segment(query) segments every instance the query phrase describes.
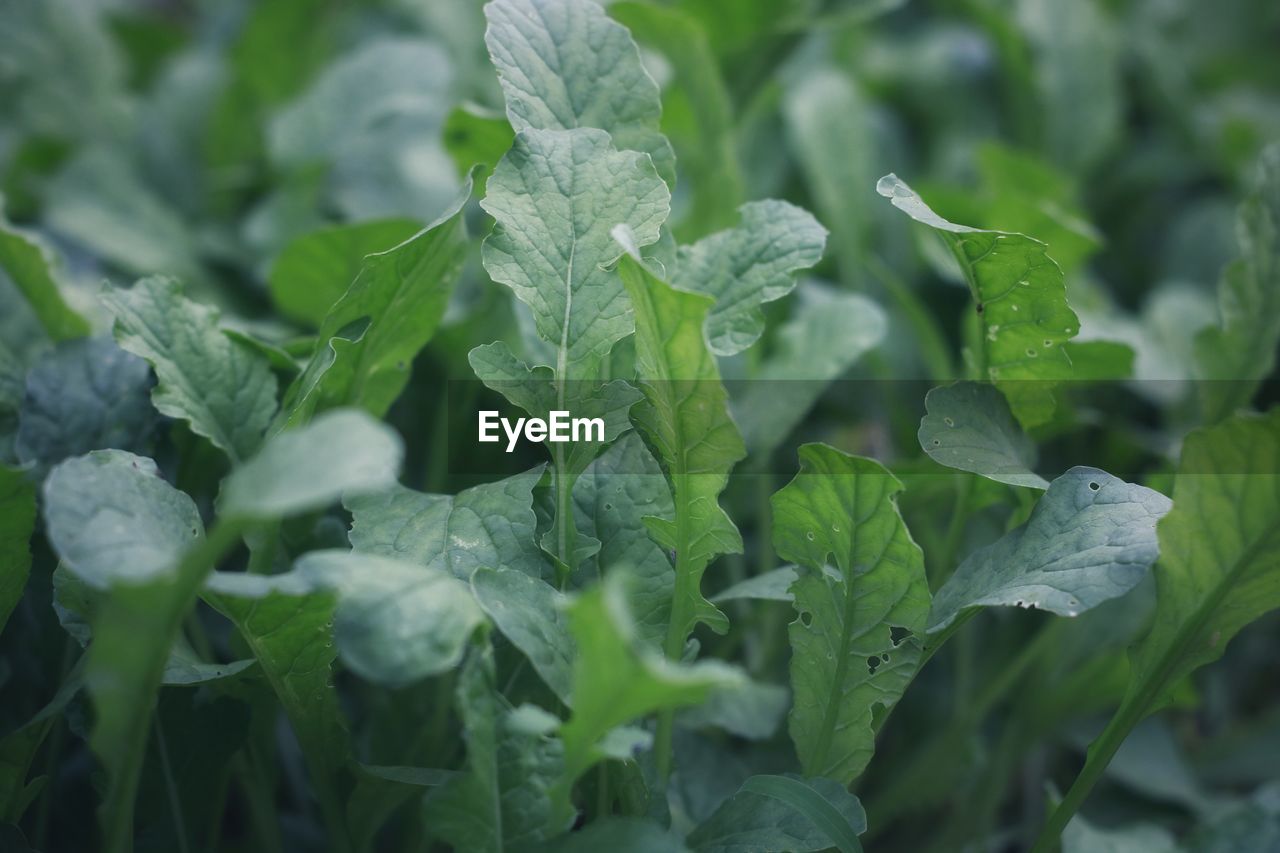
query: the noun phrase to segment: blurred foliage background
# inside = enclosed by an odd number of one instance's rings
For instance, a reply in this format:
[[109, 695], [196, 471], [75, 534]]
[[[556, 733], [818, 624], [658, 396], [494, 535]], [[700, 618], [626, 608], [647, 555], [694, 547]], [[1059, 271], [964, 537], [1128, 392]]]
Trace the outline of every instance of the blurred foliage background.
[[[778, 196], [811, 209], [831, 232], [826, 258], [797, 296], [770, 306], [771, 336], [722, 368], [728, 378], [755, 376], [796, 307], [832, 289], [860, 292], [883, 307], [891, 333], [845, 378], [895, 381], [835, 385], [793, 433], [887, 460], [909, 482], [903, 510], [927, 554], [955, 556], [1026, 517], [1004, 486], [975, 479], [976, 520], [953, 529], [955, 478], [921, 457], [915, 436], [927, 383], [960, 376], [968, 294], [935, 243], [875, 193], [879, 176], [895, 171], [951, 221], [1023, 232], [1049, 243], [1088, 341], [1100, 375], [1133, 382], [1071, 394], [1061, 416], [1038, 432], [1047, 471], [1083, 461], [1159, 487], [1188, 422], [1194, 334], [1217, 321], [1216, 281], [1237, 252], [1234, 209], [1250, 187], [1262, 146], [1280, 138], [1280, 5], [1266, 0], [682, 0], [668, 2], [607, 3], [611, 15], [631, 27], [664, 94], [663, 127], [679, 158], [672, 228], [685, 241], [733, 224], [740, 202]], [[151, 273], [169, 273], [265, 351], [286, 357], [309, 349], [316, 325], [365, 252], [391, 247], [442, 212], [474, 163], [492, 165], [511, 142], [495, 74], [486, 57], [480, 0], [1, 0], [0, 18], [0, 188], [7, 220], [41, 234], [61, 258], [60, 281], [77, 309], [107, 328], [95, 295], [104, 279], [120, 285]], [[949, 667], [930, 667], [904, 699], [858, 792], [869, 810], [871, 849], [954, 850], [969, 842], [996, 849], [1026, 837], [1043, 815], [1042, 777], [1068, 781], [1085, 745], [1125, 688], [1124, 646], [1141, 628], [1145, 590], [1055, 630], [1051, 650], [1028, 665], [1021, 653], [1039, 614], [988, 613], [957, 644]], [[1224, 802], [1275, 801], [1280, 737], [1275, 616], [1248, 628], [1175, 711], [1146, 723], [1120, 753], [1091, 808], [1116, 824], [1154, 819], [1191, 831]], [[473, 411], [449, 403], [448, 379], [470, 379], [465, 353], [478, 342], [520, 339], [524, 318], [478, 265], [479, 240], [441, 331], [415, 363], [413, 381], [389, 418], [408, 439], [407, 485], [451, 493], [475, 480], [449, 435], [471, 436]], [[52, 556], [39, 552], [29, 595], [0, 640], [0, 731], [23, 723], [52, 696], [72, 651], [50, 609]], [[62, 756], [31, 826], [34, 844], [85, 850], [93, 763], [80, 738], [85, 708], [73, 703], [56, 735]], [[750, 745], [692, 738], [682, 745], [681, 807], [696, 820], [755, 769], [777, 766], [786, 741]], [[755, 474], [735, 479], [728, 501], [748, 541], [747, 554], [711, 571], [712, 589], [777, 565], [767, 542], [767, 497], [795, 467], [790, 450], [752, 459]], [[165, 694], [165, 725], [203, 732], [178, 759], [193, 781], [222, 761], [248, 725], [248, 705], [223, 697], [217, 709]], [[0, 276], [0, 433], [10, 435], [27, 376], [48, 346], [7, 280]], [[759, 603], [734, 613], [735, 630], [710, 653], [741, 658], [758, 678], [783, 678], [785, 606]], [[289, 850], [315, 842], [306, 820], [299, 757], [281, 746]], [[362, 735], [383, 752], [438, 701], [429, 685], [390, 717], [401, 726]], [[166, 805], [145, 777], [156, 850], [174, 849]], [[339, 519], [295, 534], [311, 542], [344, 541]], [[343, 251], [317, 253], [311, 234], [342, 226]], [[173, 459], [191, 436], [174, 428], [153, 452]], [[448, 756], [444, 742], [418, 743], [427, 759]], [[475, 203], [467, 213], [475, 236], [489, 228]], [[224, 837], [243, 836], [233, 801]]]

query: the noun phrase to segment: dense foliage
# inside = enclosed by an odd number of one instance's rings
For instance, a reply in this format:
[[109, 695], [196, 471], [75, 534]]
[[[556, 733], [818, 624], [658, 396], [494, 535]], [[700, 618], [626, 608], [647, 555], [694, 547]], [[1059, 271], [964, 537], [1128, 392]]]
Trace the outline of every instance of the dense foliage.
[[[1274, 379], [1280, 328], [1280, 7], [1260, 0], [669, 0], [365, 0], [98, 0], [3, 0], [0, 20], [0, 753], [0, 851], [711, 851], [932, 850], [1199, 851], [1280, 849], [1280, 415]], [[478, 411], [538, 419], [560, 410], [600, 420], [604, 441], [480, 444]]]

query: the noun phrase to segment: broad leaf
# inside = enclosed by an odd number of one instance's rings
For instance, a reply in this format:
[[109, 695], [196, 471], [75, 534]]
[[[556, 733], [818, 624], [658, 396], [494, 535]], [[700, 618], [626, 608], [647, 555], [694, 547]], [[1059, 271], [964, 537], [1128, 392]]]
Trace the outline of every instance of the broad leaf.
[[630, 228], [639, 247], [655, 242], [669, 211], [670, 193], [645, 155], [615, 149], [607, 132], [586, 128], [568, 131], [522, 130], [489, 180], [482, 207], [496, 219], [494, 231], [484, 242], [484, 265], [493, 279], [508, 286], [532, 309], [538, 334], [556, 348], [555, 378], [560, 381], [597, 378], [599, 364], [617, 341], [632, 331], [633, 321], [622, 286], [615, 274], [605, 268], [622, 255], [622, 248], [610, 237], [610, 230], [621, 223]]
[[534, 543], [536, 528], [532, 492], [544, 472], [541, 467], [516, 476], [466, 489], [455, 496], [423, 494], [397, 485], [388, 490], [349, 498], [344, 502], [354, 518], [349, 540], [356, 551], [385, 556], [448, 573], [465, 582], [479, 566], [510, 568], [536, 578], [548, 575], [548, 566]]
[[713, 691], [704, 703], [681, 712], [677, 720], [682, 726], [693, 728], [714, 726], [739, 737], [752, 740], [766, 740], [775, 733], [790, 707], [790, 693], [786, 688], [778, 685], [755, 682], [745, 682], [739, 685]]
[[329, 227], [308, 233], [290, 242], [274, 261], [267, 281], [272, 298], [282, 313], [291, 318], [317, 328], [358, 275], [368, 255], [389, 250], [415, 235], [421, 226], [412, 219], [390, 218]]
[[13, 449], [19, 461], [33, 466], [40, 473], [62, 460], [93, 450], [113, 448], [141, 452], [149, 442], [157, 420], [149, 396], [153, 380], [145, 362], [119, 348], [110, 338], [85, 338], [63, 342], [39, 359], [28, 373]]
[[967, 609], [983, 606], [1037, 607], [1064, 616], [1075, 616], [1107, 600], [1124, 594], [1140, 582], [1159, 555], [1155, 525], [1170, 509], [1170, 500], [1156, 491], [1121, 480], [1097, 469], [1076, 466], [1052, 482], [1026, 523], [994, 543], [969, 555], [935, 594], [928, 632], [941, 632]]
[[546, 582], [510, 568], [479, 568], [471, 577], [471, 588], [476, 600], [500, 632], [527, 657], [534, 669], [562, 703], [571, 706], [572, 666], [576, 651], [564, 611], [564, 596]]
[[30, 540], [35, 527], [36, 505], [34, 491], [22, 473], [0, 465], [0, 632], [4, 627], [12, 611], [21, 599], [25, 589], [31, 564]]
[[785, 566], [749, 578], [733, 585], [712, 597], [712, 601], [718, 603], [735, 600], [750, 600], [793, 601], [791, 588], [799, 576], [796, 566]]
[[680, 249], [672, 284], [679, 289], [708, 294], [716, 301], [705, 322], [705, 335], [711, 350], [718, 356], [732, 355], [751, 346], [764, 331], [764, 318], [759, 306], [786, 296], [795, 286], [794, 273], [814, 265], [821, 259], [828, 232], [806, 211], [783, 201], [771, 200], [745, 203], [739, 210], [741, 221], [737, 226], [711, 235]]
[[922, 418], [918, 434], [920, 445], [931, 458], [945, 466], [982, 475], [998, 482], [1045, 490], [1050, 483], [1034, 472], [1037, 455], [1035, 446], [1014, 418], [1002, 393], [993, 385], [971, 382], [959, 382], [932, 389], [925, 397], [926, 415]]
[[669, 141], [658, 131], [662, 111], [657, 85], [642, 65], [638, 49], [626, 28], [607, 17], [601, 6], [591, 0], [495, 0], [484, 7], [488, 23], [486, 42], [506, 99], [508, 117], [514, 129], [563, 130], [584, 127], [604, 129], [619, 148], [647, 153], [668, 185], [674, 185], [674, 156]]
[[176, 279], [153, 277], [140, 280], [129, 290], [105, 289], [101, 299], [115, 317], [115, 335], [121, 347], [149, 361], [159, 380], [151, 395], [156, 408], [165, 415], [187, 421], [194, 432], [205, 437], [237, 463], [254, 455], [276, 410], [277, 381], [266, 360], [240, 342], [234, 341], [218, 326], [218, 311], [185, 298]]
[[[811, 444], [800, 447], [801, 469], [794, 480], [773, 496], [774, 545], [778, 554], [806, 569], [791, 588], [799, 618], [790, 625], [793, 708], [788, 723], [805, 774], [831, 778], [846, 784], [862, 773], [874, 750], [873, 718], [893, 707], [915, 673], [930, 604], [921, 551], [913, 541], [897, 509], [896, 495], [903, 487], [886, 469], [872, 460], [851, 456], [824, 445]], [[824, 570], [833, 561], [838, 572]], [[900, 638], [895, 630], [909, 633]]]
[[466, 236], [462, 210], [472, 190], [469, 180], [440, 218], [409, 239], [388, 250], [368, 255], [351, 285], [328, 312], [320, 326], [316, 350], [305, 370], [288, 389], [277, 425], [296, 426], [307, 421], [316, 412], [343, 405], [358, 406], [377, 416], [383, 415], [399, 395], [408, 379], [411, 361], [434, 334], [442, 318], [465, 256]]
[[794, 775], [753, 777], [689, 835], [688, 842], [698, 853], [735, 853], [746, 850], [786, 850], [801, 853], [821, 851], [834, 847], [842, 851], [861, 849], [856, 837], [866, 830], [866, 815], [858, 799], [837, 782], [824, 778], [807, 779]]
[[164, 481], [153, 460], [118, 450], [100, 450], [63, 462], [51, 471], [44, 484], [44, 516], [48, 536], [64, 565], [92, 587], [105, 590], [118, 582], [142, 582], [168, 576], [184, 550], [203, 538], [204, 527], [193, 499]]
[[535, 842], [562, 828], [550, 825], [550, 786], [561, 766], [562, 746], [550, 733], [558, 721], [530, 706], [512, 710], [498, 691], [491, 648], [486, 644], [474, 647], [459, 679], [455, 701], [462, 720], [467, 753], [467, 770], [430, 794], [425, 803], [425, 813], [432, 832], [458, 850], [499, 852]]
[[[701, 595], [701, 578], [709, 562], [720, 554], [741, 552], [741, 536], [717, 501], [733, 465], [745, 456], [745, 447], [728, 411], [727, 398], [714, 357], [702, 336], [711, 301], [708, 296], [678, 290], [654, 275], [633, 253], [620, 260], [619, 272], [635, 310], [637, 373], [646, 400], [636, 408], [633, 418], [652, 446], [671, 484], [673, 518], [650, 517], [647, 522], [657, 542], [675, 554], [675, 590], [665, 650], [669, 657], [680, 658], [686, 638], [700, 620], [721, 632], [727, 629], [727, 619]], [[619, 239], [630, 237], [620, 229]], [[632, 243], [629, 252], [639, 252]]]
[[1195, 352], [1202, 381], [1199, 386], [1207, 421], [1212, 424], [1249, 403], [1262, 380], [1272, 373], [1280, 340], [1280, 144], [1263, 151], [1257, 188], [1238, 210], [1237, 231], [1241, 257], [1226, 268], [1218, 289], [1220, 325], [1207, 328], [1196, 337]]
[[880, 179], [876, 190], [913, 219], [932, 228], [939, 235], [959, 265], [972, 296], [978, 316], [980, 336], [973, 354], [982, 379], [991, 379], [1005, 394], [1015, 415], [1024, 426], [1034, 426], [1048, 420], [1055, 407], [1051, 387], [1072, 377], [1071, 363], [1063, 345], [1079, 332], [1079, 321], [1067, 302], [1063, 275], [1043, 243], [1021, 234], [982, 230], [949, 222], [935, 214], [909, 186], [891, 174]]
[[750, 452], [766, 458], [804, 418], [831, 381], [837, 379], [868, 351], [880, 344], [888, 329], [888, 320], [880, 306], [858, 294], [839, 291], [808, 281], [798, 289], [799, 303], [791, 319], [778, 328], [776, 348], [745, 381], [730, 385], [735, 395], [731, 403], [732, 412]]
[[391, 428], [356, 410], [344, 409], [326, 413], [305, 427], [277, 435], [269, 440], [258, 454], [237, 470], [224, 482], [219, 501], [219, 512], [226, 517], [269, 519], [323, 508], [346, 494], [365, 494], [384, 490], [395, 483], [402, 455], [401, 441]]

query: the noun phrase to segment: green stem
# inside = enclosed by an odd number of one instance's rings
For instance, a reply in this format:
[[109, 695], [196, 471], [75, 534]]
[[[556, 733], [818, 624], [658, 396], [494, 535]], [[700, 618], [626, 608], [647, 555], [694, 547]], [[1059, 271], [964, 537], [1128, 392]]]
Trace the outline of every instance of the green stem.
[[[699, 593], [696, 587], [698, 580], [689, 561], [689, 554], [692, 532], [688, 501], [681, 498], [687, 495], [687, 473], [675, 473], [673, 477], [676, 531], [676, 543], [675, 578], [670, 619], [663, 651], [669, 660], [678, 661], [683, 657], [688, 629], [694, 618], [693, 605]], [[666, 780], [671, 770], [674, 709], [665, 709], [659, 716], [654, 748], [659, 779]]]
[[933, 382], [946, 382], [955, 378], [954, 368], [946, 338], [933, 315], [906, 281], [877, 255], [868, 252], [863, 261], [912, 328], [921, 358]]
[[565, 589], [576, 568], [576, 529], [574, 525], [572, 496], [575, 478], [569, 475], [562, 444], [557, 444], [553, 452], [557, 509], [556, 514], [556, 540], [557, 554], [560, 564], [557, 568], [559, 587]]
[[166, 742], [160, 720], [158, 716], [154, 720], [154, 727], [158, 754], [160, 759], [161, 768], [178, 843], [181, 853], [190, 853], [181, 800], [173, 773]]
[[265, 784], [258, 762], [253, 759], [248, 747], [233, 758], [232, 770], [241, 788], [248, 806], [249, 820], [257, 849], [266, 853], [283, 853], [283, 845], [277, 822], [273, 794]]

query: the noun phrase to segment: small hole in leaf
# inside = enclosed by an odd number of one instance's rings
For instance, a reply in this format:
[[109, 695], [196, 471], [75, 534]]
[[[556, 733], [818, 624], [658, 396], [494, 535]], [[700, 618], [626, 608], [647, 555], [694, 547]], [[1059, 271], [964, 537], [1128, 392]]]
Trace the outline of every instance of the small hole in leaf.
[[881, 661], [879, 657], [874, 655], [867, 658], [868, 669], [870, 674], [874, 675], [877, 669], [881, 665]]
[[604, 503], [604, 509], [607, 511], [611, 511], [613, 508], [612, 504], [608, 503]]
[[1098, 491], [1100, 488], [1100, 484], [1095, 481], [1092, 481], [1088, 483], [1090, 490], [1094, 491]]
[[815, 541], [815, 534], [812, 530], [806, 533], [807, 540], [811, 541]]
[[890, 626], [890, 637], [892, 642], [895, 647], [899, 645], [913, 634], [908, 628], [897, 626]]
[[810, 627], [812, 623], [812, 614], [808, 611], [802, 611], [799, 616], [800, 622], [806, 627]]
[[952, 427], [955, 425], [954, 420], [949, 416], [944, 418], [944, 422], [947, 426]]
[[886, 663], [890, 661], [890, 656], [886, 653], [885, 653], [881, 655], [881, 660]]
[[935, 438], [934, 440], [933, 438], [932, 444], [935, 446], [940, 446], [940, 440]]

